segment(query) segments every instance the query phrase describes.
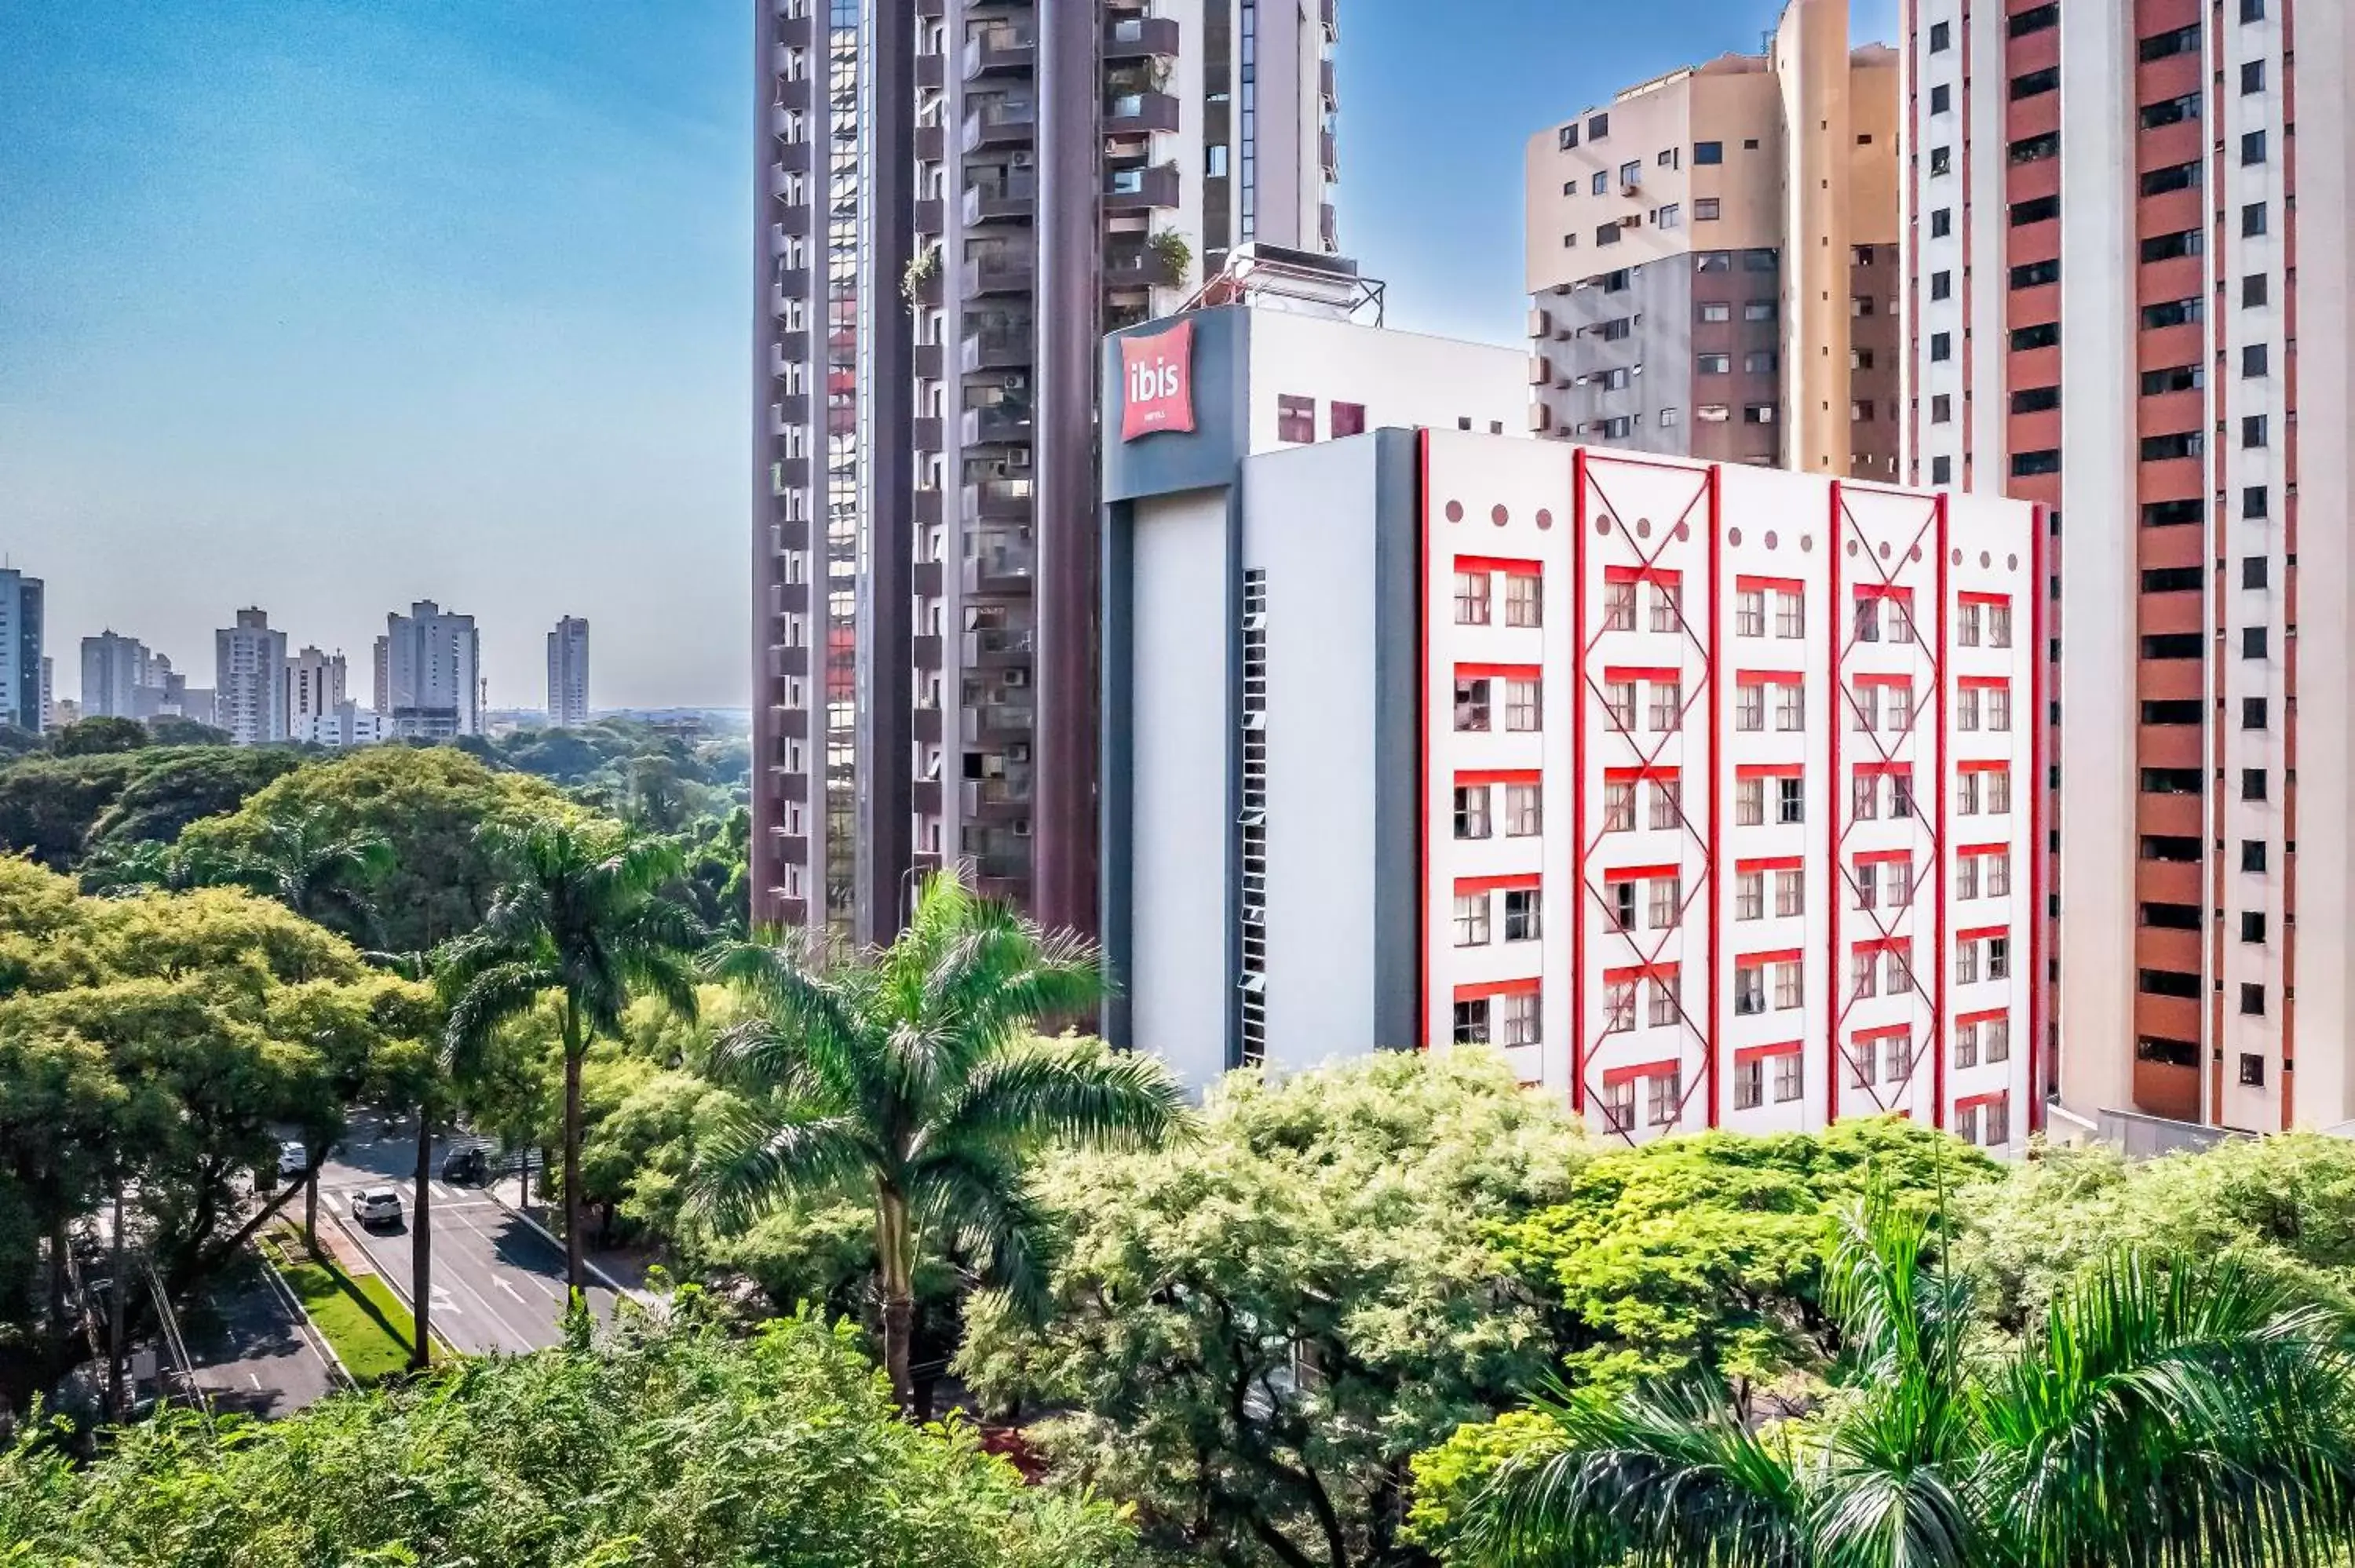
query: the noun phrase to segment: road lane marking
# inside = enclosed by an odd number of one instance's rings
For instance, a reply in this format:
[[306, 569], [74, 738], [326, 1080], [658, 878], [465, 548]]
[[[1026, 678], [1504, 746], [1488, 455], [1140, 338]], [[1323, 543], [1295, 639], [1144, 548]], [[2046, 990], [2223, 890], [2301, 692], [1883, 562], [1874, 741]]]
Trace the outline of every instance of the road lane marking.
[[249, 1372], [249, 1381], [257, 1391], [262, 1390], [262, 1383], [256, 1373]]
[[491, 1282], [520, 1304], [524, 1298], [501, 1276], [494, 1274]]
[[558, 1299], [557, 1292], [537, 1275], [529, 1275], [528, 1278], [539, 1290], [552, 1301]]

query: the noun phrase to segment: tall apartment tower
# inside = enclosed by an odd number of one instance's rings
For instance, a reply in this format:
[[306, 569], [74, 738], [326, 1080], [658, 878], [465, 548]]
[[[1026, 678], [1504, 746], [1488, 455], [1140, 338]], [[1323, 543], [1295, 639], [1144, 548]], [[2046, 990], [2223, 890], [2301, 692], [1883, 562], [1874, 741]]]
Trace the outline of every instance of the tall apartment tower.
[[547, 636], [547, 709], [549, 725], [560, 727], [578, 727], [589, 722], [589, 622], [584, 619], [568, 616], [561, 619]]
[[2350, 80], [2355, 39], [2346, 6], [2317, 0], [2012, 0], [1964, 11], [1956, 0], [1913, 0], [1907, 16], [1911, 366], [1908, 471], [1924, 482], [2012, 494], [2045, 506], [2055, 581], [2059, 714], [2070, 720], [2046, 849], [2059, 856], [2057, 1127], [2119, 1130], [2131, 1114], [2213, 1128], [2338, 1127], [2355, 1118], [2354, 748], [2344, 695], [2355, 664], [2355, 555], [2344, 525], [2350, 463]]
[[1243, 242], [1333, 249], [1333, 0], [757, 0], [756, 170], [753, 906], [762, 922], [821, 925], [858, 940], [888, 938], [902, 921], [917, 874], [962, 858], [986, 887], [1059, 924], [1092, 927], [1095, 913], [1096, 351], [1101, 332], [1166, 313]]
[[287, 702], [290, 733], [299, 736], [307, 732], [314, 721], [332, 716], [346, 697], [347, 661], [340, 651], [329, 655], [314, 646], [306, 646], [289, 660], [286, 669]]
[[1847, 0], [1791, 0], [1764, 56], [1729, 55], [1642, 83], [1531, 138], [1524, 159], [1533, 430], [1639, 450], [1894, 482], [1901, 435], [1899, 282], [1899, 53], [1882, 45], [1850, 49]]
[[0, 568], [0, 723], [38, 732], [43, 726], [41, 680], [45, 630], [45, 586], [42, 580], [9, 568]]
[[[141, 712], [143, 693], [155, 693], [155, 656], [142, 641], [105, 630], [95, 636], [82, 638], [80, 647], [80, 713], [85, 717], [110, 716], [133, 718], [148, 716]], [[152, 712], [155, 702], [151, 694], [146, 704]]]
[[216, 631], [216, 722], [237, 745], [250, 745], [282, 741], [290, 737], [285, 671], [287, 660], [285, 633], [269, 627], [266, 612], [257, 607], [238, 610], [233, 627]]
[[399, 738], [442, 740], [482, 733], [479, 638], [473, 616], [445, 612], [433, 601], [414, 601], [410, 614], [389, 613], [386, 632], [375, 644], [375, 709], [389, 720], [389, 734]]

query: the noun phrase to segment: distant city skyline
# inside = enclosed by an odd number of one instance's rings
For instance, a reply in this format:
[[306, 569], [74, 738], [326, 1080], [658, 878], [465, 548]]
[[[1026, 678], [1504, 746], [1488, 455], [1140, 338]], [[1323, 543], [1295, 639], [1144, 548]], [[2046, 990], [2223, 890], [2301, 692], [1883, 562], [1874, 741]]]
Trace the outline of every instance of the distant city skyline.
[[[0, 67], [0, 553], [46, 585], [48, 653], [111, 628], [201, 671], [215, 630], [256, 604], [294, 641], [364, 657], [387, 611], [430, 596], [478, 617], [491, 705], [528, 709], [544, 701], [546, 630], [564, 612], [598, 625], [600, 706], [742, 706], [749, 701], [747, 265], [751, 218], [746, 5], [729, 0], [577, 13], [507, 0], [426, 0], [394, 11], [343, 0], [21, 0]], [[1342, 0], [1340, 244], [1390, 286], [1391, 324], [1515, 344], [1521, 325], [1520, 144], [1532, 130], [1652, 72], [1758, 44], [1778, 0], [1658, 0], [1636, 13], [1550, 0], [1460, 0], [1443, 35], [1407, 0]], [[1896, 0], [1857, 0], [1858, 37], [1892, 36]]]

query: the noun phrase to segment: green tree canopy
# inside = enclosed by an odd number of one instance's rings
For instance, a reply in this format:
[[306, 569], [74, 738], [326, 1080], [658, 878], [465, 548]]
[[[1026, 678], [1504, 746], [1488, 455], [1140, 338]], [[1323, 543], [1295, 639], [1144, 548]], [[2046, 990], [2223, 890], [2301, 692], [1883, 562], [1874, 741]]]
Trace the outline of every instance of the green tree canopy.
[[133, 718], [98, 715], [62, 727], [50, 737], [49, 748], [53, 755], [65, 758], [124, 752], [144, 748], [152, 742], [147, 729]]
[[976, 1302], [958, 1370], [993, 1408], [1024, 1404], [1066, 1412], [1031, 1430], [1060, 1465], [1140, 1504], [1153, 1542], [1213, 1562], [1351, 1567], [1416, 1560], [1398, 1537], [1407, 1509], [1409, 1457], [1457, 1427], [1510, 1408], [1554, 1360], [1543, 1304], [1487, 1244], [1486, 1228], [1561, 1201], [1587, 1151], [1581, 1134], [1555, 1107], [1521, 1090], [1500, 1058], [1465, 1050], [1436, 1057], [1387, 1054], [1276, 1082], [1234, 1074], [1209, 1098], [1199, 1141], [1156, 1154], [1070, 1153], [1047, 1161], [1035, 1186], [1055, 1225], [1050, 1315], [1041, 1327], [986, 1299]]
[[291, 1418], [264, 1425], [178, 1414], [127, 1429], [87, 1468], [37, 1441], [0, 1452], [0, 1559], [66, 1568], [306, 1568], [465, 1563], [489, 1567], [720, 1568], [1111, 1568], [1130, 1561], [1130, 1531], [1110, 1506], [1081, 1495], [1026, 1487], [1009, 1463], [984, 1453], [972, 1427], [908, 1426], [847, 1333], [805, 1320], [779, 1320], [747, 1340], [698, 1325], [690, 1301], [667, 1330], [634, 1319], [597, 1345], [471, 1362], [402, 1389], [335, 1397]]
[[300, 758], [287, 749], [154, 746], [140, 749], [64, 756], [32, 755], [0, 766], [0, 853], [30, 854], [51, 870], [66, 871], [127, 853], [144, 842], [169, 842], [192, 821], [232, 811], [253, 792], [300, 765]]
[[251, 797], [232, 815], [199, 822], [182, 836], [182, 848], [237, 862], [257, 858], [288, 824], [302, 821], [325, 841], [381, 839], [392, 852], [389, 863], [358, 883], [358, 889], [379, 915], [386, 950], [420, 952], [475, 928], [488, 912], [500, 883], [492, 848], [477, 832], [487, 822], [517, 826], [543, 816], [577, 817], [581, 812], [545, 782], [492, 769], [451, 747], [375, 747], [305, 764]]

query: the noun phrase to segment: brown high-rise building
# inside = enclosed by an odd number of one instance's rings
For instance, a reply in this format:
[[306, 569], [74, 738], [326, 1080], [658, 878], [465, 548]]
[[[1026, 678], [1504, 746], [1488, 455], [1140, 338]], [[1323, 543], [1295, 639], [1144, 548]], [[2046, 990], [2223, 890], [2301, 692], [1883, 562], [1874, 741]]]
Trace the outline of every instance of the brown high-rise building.
[[1900, 440], [1899, 56], [1885, 46], [1850, 49], [1847, 0], [1791, 0], [1765, 55], [1729, 55], [1645, 82], [1534, 136], [1527, 146], [1525, 212], [1534, 429], [1566, 439], [1893, 482]]
[[2344, 0], [1911, 0], [1907, 7], [1910, 475], [1928, 484], [2009, 493], [2046, 508], [2045, 725], [2064, 726], [2034, 885], [2058, 930], [2046, 960], [2058, 985], [2053, 1129], [2094, 1130], [2154, 1148], [2194, 1135], [2169, 1123], [2259, 1130], [2355, 1121], [2355, 753], [2348, 715], [2355, 560], [2349, 540], [2350, 150], [2348, 93], [2355, 36]]
[[755, 919], [883, 940], [898, 929], [922, 871], [963, 859], [983, 885], [1056, 923], [1088, 927], [1095, 921], [1096, 363], [1101, 333], [1168, 312], [1244, 242], [1333, 249], [1335, 0], [759, 0], [757, 5], [753, 904]]

